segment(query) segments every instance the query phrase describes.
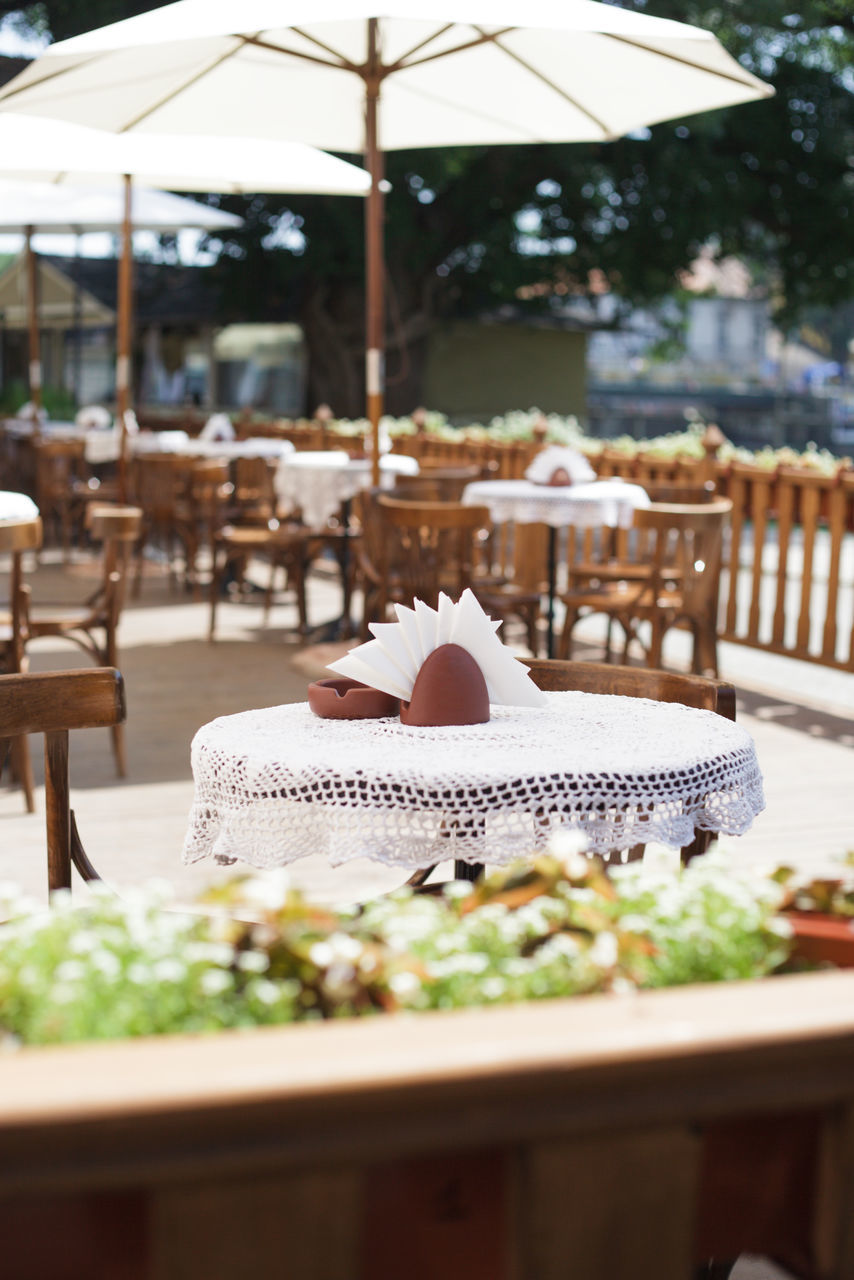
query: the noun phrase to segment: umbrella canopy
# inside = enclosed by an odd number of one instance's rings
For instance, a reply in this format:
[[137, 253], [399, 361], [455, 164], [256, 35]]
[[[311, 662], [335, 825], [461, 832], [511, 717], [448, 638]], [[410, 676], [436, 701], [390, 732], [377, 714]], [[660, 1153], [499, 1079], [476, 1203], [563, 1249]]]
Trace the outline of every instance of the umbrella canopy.
[[0, 90], [0, 107], [59, 117], [124, 132], [139, 129], [291, 137], [344, 151], [364, 150], [372, 182], [366, 213], [367, 281], [366, 378], [376, 474], [383, 382], [382, 149], [471, 144], [610, 140], [647, 124], [771, 95], [772, 90], [737, 64], [708, 31], [589, 0], [391, 0], [379, 10], [374, 0], [224, 0], [179, 0], [172, 4], [51, 46], [38, 61]]
[[[0, 232], [35, 231], [76, 234], [86, 231], [114, 232], [121, 228], [124, 215], [123, 193], [119, 187], [106, 190], [68, 185], [59, 187], [43, 182], [12, 180], [5, 177], [0, 162]], [[242, 226], [242, 219], [232, 214], [168, 192], [135, 188], [133, 211], [135, 228], [166, 232], [176, 232], [186, 227], [213, 231], [231, 229]]]
[[[100, 190], [0, 178], [0, 232], [24, 232], [26, 242], [28, 292], [29, 368], [30, 397], [36, 414], [41, 402], [41, 366], [36, 291], [36, 269], [31, 237], [35, 231], [76, 234], [86, 231], [117, 231], [122, 229], [126, 215], [124, 195], [119, 188]], [[134, 220], [137, 228], [169, 232], [191, 227], [212, 231], [231, 229], [242, 225], [242, 218], [166, 192], [137, 189], [134, 193]], [[130, 307], [129, 274], [120, 270], [119, 281], [129, 294], [119, 301], [120, 329], [123, 310]], [[120, 339], [117, 344], [119, 368], [124, 371], [128, 354]], [[130, 337], [128, 325], [123, 337]]]
[[[174, 222], [153, 223], [152, 192], [131, 191], [131, 178], [158, 187], [237, 193], [262, 191], [340, 195], [366, 195], [371, 179], [365, 171], [305, 144], [234, 137], [135, 134], [122, 136], [62, 121], [9, 113], [0, 117], [0, 178], [39, 178], [54, 184], [111, 184], [124, 190], [125, 212], [114, 216], [115, 193], [91, 193], [89, 212], [95, 217], [99, 201], [105, 205], [107, 229], [124, 228], [119, 277], [117, 364], [117, 396], [120, 421], [130, 405], [131, 283], [131, 227], [158, 227], [162, 230], [190, 226], [213, 230], [240, 225], [241, 220], [171, 195], [162, 198], [174, 202]], [[40, 368], [37, 324], [31, 318], [31, 393], [36, 406], [40, 399]], [[81, 214], [74, 229], [96, 225]], [[31, 283], [35, 280], [31, 248], [28, 241]], [[84, 192], [75, 191], [74, 200], [83, 209]], [[11, 218], [18, 226], [42, 220]], [[54, 202], [58, 210], [63, 207], [58, 190]]]
[[275, 193], [365, 196], [371, 186], [367, 171], [303, 143], [253, 137], [171, 134], [136, 132], [119, 137], [109, 132], [36, 116], [9, 113], [0, 114], [0, 176], [43, 180], [54, 184], [121, 185], [124, 174], [149, 187], [173, 190], [238, 194]]

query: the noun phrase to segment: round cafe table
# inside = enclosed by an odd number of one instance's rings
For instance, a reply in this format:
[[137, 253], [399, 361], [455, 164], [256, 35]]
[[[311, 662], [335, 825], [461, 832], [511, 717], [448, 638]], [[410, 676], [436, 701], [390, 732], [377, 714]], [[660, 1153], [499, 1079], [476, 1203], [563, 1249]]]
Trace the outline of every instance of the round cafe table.
[[[371, 484], [372, 465], [370, 459], [353, 459], [343, 450], [293, 452], [282, 459], [277, 470], [275, 481], [277, 496], [284, 501], [301, 509], [305, 524], [311, 528], [322, 529], [344, 504]], [[380, 457], [380, 486], [392, 488], [397, 475], [417, 475], [419, 470], [417, 459], [390, 453]]]
[[541, 853], [555, 829], [579, 830], [586, 838], [590, 854], [625, 850], [650, 841], [681, 849], [692, 841], [695, 828], [732, 835], [744, 833], [764, 806], [761, 776], [752, 739], [740, 725], [712, 712], [643, 699], [575, 692], [548, 693], [543, 708], [494, 707], [488, 724], [414, 729], [393, 718], [357, 721], [319, 719], [303, 702], [214, 719], [198, 731], [191, 746], [195, 793], [183, 855], [186, 863], [211, 858], [220, 863], [245, 862], [257, 868], [279, 867], [311, 854], [325, 854], [334, 866], [363, 856], [413, 871], [449, 859], [492, 866]]
[[567, 527], [586, 528], [600, 527], [627, 529], [631, 527], [635, 509], [650, 506], [650, 499], [642, 487], [615, 477], [591, 482], [561, 486], [537, 484], [525, 479], [513, 480], [475, 481], [466, 487], [461, 500], [467, 505], [488, 507], [492, 523], [541, 523], [548, 526], [548, 602], [547, 655], [552, 658], [554, 649], [554, 607], [557, 567], [556, 530]]

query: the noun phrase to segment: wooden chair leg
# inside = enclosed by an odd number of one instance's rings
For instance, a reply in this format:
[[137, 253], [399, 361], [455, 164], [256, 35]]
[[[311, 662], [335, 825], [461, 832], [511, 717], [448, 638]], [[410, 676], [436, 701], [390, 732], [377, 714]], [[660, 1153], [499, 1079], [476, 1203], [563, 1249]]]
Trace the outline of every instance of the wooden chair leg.
[[[208, 637], [209, 642], [213, 642], [215, 638], [216, 611], [224, 575], [224, 562], [221, 561], [215, 549], [213, 568], [210, 587], [210, 611]], [[225, 559], [227, 560], [227, 553]]]
[[87, 882], [100, 881], [101, 877], [89, 859], [82, 844], [79, 834], [73, 809], [70, 813], [71, 846], [70, 853], [73, 864], [83, 880]]
[[680, 859], [682, 864], [686, 865], [695, 857], [700, 856], [707, 851], [712, 841], [712, 832], [696, 830], [693, 841], [690, 844], [682, 848], [680, 852]]
[[68, 750], [69, 736], [67, 730], [57, 730], [45, 734], [45, 783], [48, 869], [48, 892], [71, 888], [71, 828], [68, 771]]
[[125, 742], [124, 727], [122, 723], [111, 726], [111, 736], [113, 753], [116, 766], [117, 776], [123, 778], [127, 776], [126, 746]]

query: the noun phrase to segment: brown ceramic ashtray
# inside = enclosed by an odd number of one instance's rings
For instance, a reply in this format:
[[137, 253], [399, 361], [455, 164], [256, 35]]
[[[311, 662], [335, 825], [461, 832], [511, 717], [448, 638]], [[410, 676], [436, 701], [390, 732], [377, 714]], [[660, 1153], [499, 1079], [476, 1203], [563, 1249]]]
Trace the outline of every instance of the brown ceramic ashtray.
[[361, 719], [398, 716], [400, 704], [399, 700], [386, 693], [349, 678], [335, 677], [320, 680], [309, 684], [307, 692], [310, 708], [318, 717], [337, 719]]

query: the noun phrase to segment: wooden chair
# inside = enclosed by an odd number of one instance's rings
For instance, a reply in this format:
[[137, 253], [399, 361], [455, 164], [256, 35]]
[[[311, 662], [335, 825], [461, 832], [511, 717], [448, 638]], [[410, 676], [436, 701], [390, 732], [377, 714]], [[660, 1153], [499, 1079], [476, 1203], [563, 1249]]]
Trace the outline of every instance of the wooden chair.
[[185, 492], [176, 498], [173, 518], [175, 534], [183, 550], [185, 587], [197, 597], [202, 570], [201, 559], [205, 557], [212, 576], [214, 569], [216, 535], [233, 513], [230, 508], [234, 490], [227, 461], [219, 459], [193, 460], [186, 475]]
[[124, 685], [120, 672], [111, 667], [35, 674], [18, 673], [0, 676], [0, 747], [3, 739], [22, 739], [26, 734], [41, 733], [45, 734], [45, 773], [48, 885], [50, 891], [71, 888], [71, 863], [86, 881], [100, 879], [83, 848], [69, 800], [68, 735], [70, 730], [119, 726], [125, 719]]
[[488, 509], [451, 502], [416, 502], [381, 493], [376, 498], [377, 523], [367, 541], [372, 545], [377, 562], [363, 565], [363, 586], [373, 585], [367, 620], [384, 620], [389, 605], [395, 602], [409, 603], [416, 597], [435, 607], [440, 590], [456, 599], [470, 586], [486, 612], [504, 622], [516, 615], [524, 622], [529, 649], [536, 653], [540, 597], [537, 591], [522, 591], [512, 584], [479, 575], [482, 534], [491, 527]]
[[[677, 674], [654, 669], [629, 667], [612, 664], [534, 658], [520, 659], [529, 670], [531, 678], [538, 687], [546, 692], [576, 691], [651, 699], [663, 702], [679, 703], [689, 707], [712, 711], [732, 721], [736, 720], [736, 696], [734, 687], [728, 682], [696, 675]], [[696, 829], [694, 841], [680, 852], [685, 863], [707, 849], [711, 839], [710, 833]], [[640, 845], [631, 850], [631, 857], [642, 856], [644, 846]]]
[[235, 519], [242, 525], [249, 524], [264, 525], [277, 516], [278, 512], [274, 483], [277, 460], [261, 456], [235, 458], [232, 464], [232, 473], [234, 488], [231, 500], [235, 518], [230, 518], [229, 523], [233, 523]]
[[379, 618], [384, 620], [389, 605], [397, 600], [408, 604], [416, 597], [435, 608], [442, 590], [456, 600], [472, 582], [476, 553], [476, 534], [490, 523], [487, 508], [466, 506], [453, 502], [416, 502], [380, 494], [375, 501], [379, 519], [378, 566], [379, 587], [377, 609]]
[[703, 483], [674, 482], [661, 482], [655, 481], [641, 483], [652, 503], [691, 505], [713, 501], [716, 494], [716, 485], [712, 479]]
[[272, 518], [266, 524], [226, 525], [217, 530], [214, 538], [213, 567], [210, 589], [209, 641], [215, 640], [217, 606], [225, 591], [225, 584], [230, 579], [242, 585], [250, 558], [260, 558], [269, 561], [269, 580], [265, 591], [263, 619], [266, 625], [272, 601], [276, 569], [285, 569], [286, 585], [293, 586], [296, 596], [300, 633], [307, 634], [308, 625], [305, 580], [311, 552], [311, 531], [296, 521], [282, 521]]
[[89, 474], [85, 460], [85, 442], [81, 439], [68, 440], [46, 439], [41, 437], [32, 441], [35, 457], [35, 499], [45, 526], [45, 539], [55, 536], [62, 549], [63, 557], [67, 558], [85, 509], [85, 502], [82, 495], [86, 491]]
[[[648, 666], [661, 667], [663, 638], [672, 626], [687, 626], [693, 633], [692, 671], [696, 674], [717, 674], [717, 614], [724, 528], [733, 504], [726, 498], [699, 504], [657, 504], [635, 512], [634, 528], [638, 536], [636, 555], [631, 562], [604, 563], [600, 575], [585, 567], [581, 582], [576, 579], [561, 597], [567, 610], [559, 648], [559, 658], [569, 658], [572, 630], [583, 615], [601, 612], [620, 623], [624, 633], [624, 661], [632, 639], [641, 644]], [[639, 631], [640, 624], [648, 624], [650, 638], [646, 644]]]
[[143, 524], [136, 550], [136, 569], [133, 587], [134, 598], [140, 595], [144, 555], [147, 549], [151, 548], [164, 558], [168, 569], [170, 589], [174, 589], [178, 579], [176, 552], [182, 541], [179, 521], [187, 516], [190, 478], [195, 458], [168, 453], [147, 453], [136, 456], [132, 462], [130, 472], [130, 489], [133, 503], [143, 511]]
[[[33, 606], [29, 612], [28, 642], [46, 636], [60, 637], [70, 640], [88, 654], [98, 667], [115, 667], [119, 665], [118, 628], [125, 597], [127, 575], [133, 551], [139, 540], [142, 526], [142, 511], [135, 507], [93, 506], [86, 512], [91, 537], [103, 546], [102, 572], [100, 586], [82, 605], [67, 607]], [[126, 759], [123, 724], [115, 721], [111, 726], [112, 745], [118, 776], [126, 777]]]
[[[0, 553], [11, 555], [8, 611], [0, 619], [0, 672], [7, 674], [18, 674], [26, 670], [26, 644], [29, 633], [29, 588], [23, 581], [22, 557], [26, 550], [38, 551], [42, 543], [42, 524], [40, 518], [35, 520], [0, 524]], [[10, 752], [12, 769], [24, 792], [27, 812], [35, 812], [34, 781], [26, 737], [17, 735], [11, 739]]]
[[484, 477], [482, 468], [476, 464], [465, 466], [431, 466], [425, 464], [420, 466], [419, 474], [412, 476], [397, 476], [395, 483], [395, 496], [405, 500], [418, 501], [460, 501], [466, 485]]

